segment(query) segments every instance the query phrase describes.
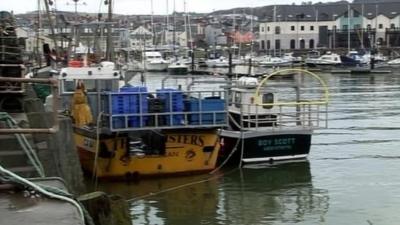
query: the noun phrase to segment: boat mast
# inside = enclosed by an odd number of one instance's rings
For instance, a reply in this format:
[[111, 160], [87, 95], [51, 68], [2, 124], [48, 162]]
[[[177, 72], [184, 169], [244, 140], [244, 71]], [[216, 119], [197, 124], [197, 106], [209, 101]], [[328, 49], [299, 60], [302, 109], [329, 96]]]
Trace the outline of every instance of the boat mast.
[[111, 26], [112, 18], [112, 0], [107, 0], [106, 2], [108, 5], [108, 11], [107, 28], [107, 37], [106, 54], [106, 60], [108, 61], [112, 61], [112, 30]]
[[351, 49], [350, 32], [350, 18], [351, 14], [350, 9], [351, 11], [350, 6], [350, 4], [348, 4], [348, 11], [347, 13], [348, 19], [347, 23], [348, 21], [348, 26], [347, 31], [348, 35], [347, 40], [348, 38], [347, 42], [348, 40], [348, 53], [349, 53]]
[[36, 38], [36, 48], [35, 46], [36, 56], [37, 57], [36, 59], [39, 66], [40, 68], [42, 63], [41, 61], [41, 58], [39, 49], [40, 43], [40, 38], [41, 20], [41, 12], [40, 14], [41, 3], [40, 5], [41, 0], [37, 0], [37, 7], [38, 19], [37, 23]]
[[151, 0], [151, 21], [152, 37], [152, 43], [154, 47], [156, 44], [156, 38], [154, 26], [154, 17], [153, 19], [154, 15], [153, 0]]
[[177, 56], [175, 51], [177, 50], [175, 50], [176, 42], [176, 9], [175, 0], [173, 0], [173, 54], [175, 58], [175, 60], [177, 60]]
[[183, 8], [184, 12], [184, 30], [186, 43], [186, 47], [188, 47], [187, 42], [188, 44], [188, 28], [187, 30], [188, 26], [187, 28], [188, 24], [187, 18], [186, 7], [186, 1], [184, 0], [184, 10]]
[[[361, 47], [364, 51], [364, 32], [363, 25], [362, 23], [361, 30]], [[364, 22], [364, 3], [362, 3], [361, 8], [361, 17], [363, 20], [363, 24]]]
[[49, 7], [48, 0], [44, 0], [46, 11], [46, 12], [48, 19], [51, 32], [52, 36], [52, 40], [54, 45], [54, 49], [56, 54], [56, 56], [58, 56], [58, 52], [57, 43], [55, 35], [54, 27], [52, 18], [51, 17]]
[[[276, 5], [274, 5], [273, 10], [273, 23], [276, 27], [275, 22], [276, 24]], [[274, 48], [273, 52], [274, 50], [274, 57], [276, 54], [276, 45], [275, 34], [275, 30], [273, 30], [273, 36]]]
[[167, 33], [169, 33], [169, 4], [168, 0], [166, 0], [166, 23], [165, 28], [164, 43], [165, 45], [169, 44], [167, 42]]

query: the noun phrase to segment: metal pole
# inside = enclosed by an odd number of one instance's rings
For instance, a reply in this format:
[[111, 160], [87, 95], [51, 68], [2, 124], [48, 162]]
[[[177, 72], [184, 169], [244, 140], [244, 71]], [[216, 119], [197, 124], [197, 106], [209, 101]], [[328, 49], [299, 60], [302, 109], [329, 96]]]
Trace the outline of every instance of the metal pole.
[[57, 42], [56, 40], [54, 28], [53, 21], [51, 17], [48, 3], [48, 0], [44, 0], [45, 4], [46, 12], [48, 18], [51, 31], [52, 36], [52, 40], [54, 44], [54, 49], [57, 57], [58, 55]]
[[107, 35], [107, 41], [106, 56], [106, 60], [108, 61], [112, 61], [112, 30], [111, 26], [112, 18], [112, 0], [108, 0], [108, 12]]
[[[361, 48], [364, 49], [364, 30], [363, 26], [364, 27], [362, 23], [361, 30]], [[363, 18], [364, 16], [364, 4], [362, 4], [362, 10], [361, 8], [362, 14], [361, 19], [362, 17], [363, 21], [364, 23], [364, 18]]]
[[349, 53], [351, 49], [351, 45], [350, 36], [351, 38], [350, 33], [350, 18], [351, 14], [350, 9], [351, 11], [350, 6], [350, 4], [348, 4], [348, 11], [347, 13], [348, 19], [347, 23], [348, 21], [348, 31], [347, 29], [348, 33], [348, 51]]
[[36, 52], [37, 62], [39, 66], [40, 68], [42, 63], [41, 61], [40, 50], [39, 51], [40, 39], [40, 35], [41, 23], [40, 2], [42, 0], [38, 0], [37, 2], [38, 8], [38, 21], [36, 35]]

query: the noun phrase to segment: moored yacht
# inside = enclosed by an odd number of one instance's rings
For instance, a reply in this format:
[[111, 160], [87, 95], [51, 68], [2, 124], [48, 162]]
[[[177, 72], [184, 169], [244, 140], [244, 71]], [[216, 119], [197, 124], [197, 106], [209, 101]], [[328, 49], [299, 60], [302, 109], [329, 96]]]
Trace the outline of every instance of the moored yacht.
[[162, 58], [162, 54], [159, 52], [153, 51], [149, 51], [151, 52], [145, 52], [144, 55], [145, 65], [145, 69], [148, 71], [166, 71], [169, 64], [168, 61]]

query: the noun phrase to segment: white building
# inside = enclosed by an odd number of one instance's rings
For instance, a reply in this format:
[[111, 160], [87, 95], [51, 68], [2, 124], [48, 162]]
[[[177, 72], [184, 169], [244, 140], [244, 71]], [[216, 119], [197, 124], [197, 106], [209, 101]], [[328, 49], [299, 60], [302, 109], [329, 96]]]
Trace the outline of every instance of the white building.
[[261, 20], [259, 28], [259, 42], [260, 50], [282, 50], [325, 48], [369, 48], [379, 46], [396, 46], [400, 47], [400, 40], [398, 40], [400, 35], [400, 2], [392, 2], [384, 3], [360, 3], [356, 4], [338, 3], [332, 3], [308, 5], [283, 5], [267, 7], [265, 14], [269, 16]]

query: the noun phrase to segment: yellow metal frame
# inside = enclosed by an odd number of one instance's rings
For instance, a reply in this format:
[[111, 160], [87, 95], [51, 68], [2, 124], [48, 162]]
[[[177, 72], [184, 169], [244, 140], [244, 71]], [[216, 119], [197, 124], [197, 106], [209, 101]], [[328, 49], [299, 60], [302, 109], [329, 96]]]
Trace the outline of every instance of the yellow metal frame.
[[[290, 105], [294, 106], [299, 105], [326, 105], [329, 101], [329, 91], [328, 87], [323, 79], [316, 74], [307, 70], [300, 69], [294, 68], [296, 69], [285, 69], [276, 71], [270, 74], [263, 79], [258, 86], [256, 90], [254, 98], [255, 100], [256, 105], [265, 106], [279, 106]], [[309, 75], [319, 81], [319, 82], [322, 86], [324, 90], [324, 98], [319, 99], [305, 102], [281, 102], [267, 103], [263, 103], [260, 99], [260, 91], [263, 85], [266, 84], [269, 79], [274, 76], [284, 76], [288, 74], [282, 74], [282, 72], [301, 72], [307, 75]]]

